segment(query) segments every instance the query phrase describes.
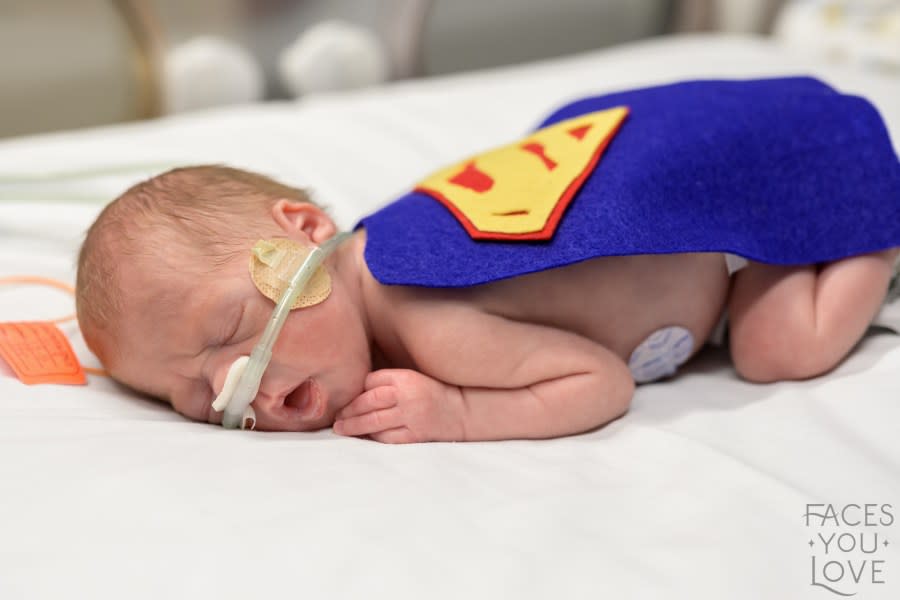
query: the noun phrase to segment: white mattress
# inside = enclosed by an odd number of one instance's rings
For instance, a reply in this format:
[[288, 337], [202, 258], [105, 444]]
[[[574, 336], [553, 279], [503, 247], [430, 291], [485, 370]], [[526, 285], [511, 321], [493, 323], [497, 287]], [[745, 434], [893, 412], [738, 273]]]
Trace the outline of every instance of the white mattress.
[[[606, 427], [584, 435], [546, 441], [391, 446], [322, 433], [272, 434], [227, 431], [186, 421], [165, 407], [94, 376], [86, 387], [23, 386], [0, 364], [0, 598], [276, 598], [831, 598], [818, 581], [859, 598], [900, 598], [900, 524], [835, 528], [804, 520], [807, 503], [892, 505], [887, 511], [900, 512], [900, 336], [874, 331], [833, 374], [807, 382], [753, 385], [739, 381], [721, 351], [709, 349], [672, 381], [638, 388], [630, 414]], [[864, 93], [881, 108], [896, 141], [900, 139], [900, 81], [803, 62], [762, 41], [732, 37], [659, 40], [552, 62], [281, 104], [240, 107], [132, 125], [0, 142], [0, 276], [24, 273], [74, 280], [73, 263], [82, 233], [104, 203], [126, 186], [169, 166], [213, 161], [253, 169], [311, 188], [344, 227], [397, 194], [431, 169], [523, 133], [554, 108], [574, 97], [691, 77], [814, 73], [842, 90]], [[72, 311], [72, 299], [50, 288], [0, 287], [1, 320], [41, 319]], [[817, 534], [879, 534], [876, 553], [830, 551], [827, 557]], [[94, 364], [72, 326], [67, 327], [85, 364]], [[867, 560], [862, 581], [853, 583], [846, 560], [857, 570]], [[72, 175], [97, 168], [118, 172]]]

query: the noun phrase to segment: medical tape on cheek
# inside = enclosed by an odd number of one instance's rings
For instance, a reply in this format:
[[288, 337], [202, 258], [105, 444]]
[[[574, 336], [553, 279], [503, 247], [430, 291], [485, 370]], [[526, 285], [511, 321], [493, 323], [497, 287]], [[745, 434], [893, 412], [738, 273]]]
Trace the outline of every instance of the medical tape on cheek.
[[[259, 240], [252, 248], [249, 267], [251, 279], [260, 292], [275, 303], [280, 299], [294, 274], [312, 250], [288, 239], [277, 239]], [[290, 308], [293, 309], [313, 306], [327, 299], [331, 290], [331, 282], [329, 274], [323, 265], [318, 268]]]

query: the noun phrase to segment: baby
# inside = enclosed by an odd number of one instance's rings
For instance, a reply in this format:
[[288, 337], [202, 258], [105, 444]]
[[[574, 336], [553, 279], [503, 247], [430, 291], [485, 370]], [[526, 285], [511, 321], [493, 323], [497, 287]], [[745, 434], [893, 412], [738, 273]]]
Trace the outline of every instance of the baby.
[[[335, 433], [393, 443], [544, 438], [587, 432], [626, 413], [637, 383], [667, 376], [698, 351], [728, 309], [730, 352], [738, 374], [752, 382], [804, 379], [823, 374], [837, 365], [860, 339], [883, 302], [899, 249], [892, 246], [813, 264], [782, 266], [752, 260], [732, 275], [722, 251], [674, 252], [602, 256], [496, 278], [474, 285], [387, 285], [372, 273], [377, 262], [366, 248], [379, 223], [365, 221], [323, 264], [318, 290], [288, 315], [253, 403], [257, 430], [304, 431], [332, 426]], [[173, 170], [136, 185], [106, 207], [88, 233], [78, 261], [77, 311], [84, 338], [114, 378], [135, 389], [171, 403], [178, 412], [197, 421], [220, 423], [222, 414], [211, 408], [237, 358], [250, 353], [270, 319], [277, 296], [260, 281], [275, 254], [317, 247], [338, 233], [334, 221], [302, 192], [257, 174], [220, 166], [197, 166]], [[458, 187], [484, 190], [485, 161], [466, 161], [448, 171]], [[514, 147], [550, 170], [552, 139], [536, 137]], [[436, 210], [465, 211], [465, 205], [426, 181], [421, 190], [434, 192]], [[618, 112], [591, 156], [591, 170], [626, 116]], [[584, 124], [564, 122], [571, 138], [586, 138]], [[521, 234], [501, 231], [490, 234], [502, 240]], [[480, 232], [478, 217], [461, 220]], [[525, 209], [504, 212], [521, 217]]]

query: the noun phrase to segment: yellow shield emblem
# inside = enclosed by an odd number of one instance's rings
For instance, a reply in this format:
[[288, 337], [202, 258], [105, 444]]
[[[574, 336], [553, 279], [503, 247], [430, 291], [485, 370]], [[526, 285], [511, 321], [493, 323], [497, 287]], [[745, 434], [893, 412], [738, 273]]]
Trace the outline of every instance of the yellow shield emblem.
[[481, 154], [436, 172], [416, 186], [416, 190], [431, 195], [449, 209], [474, 239], [519, 239], [540, 240], [552, 238], [564, 210], [599, 160], [603, 152], [628, 114], [628, 107], [616, 107], [559, 122], [537, 131], [523, 140]]

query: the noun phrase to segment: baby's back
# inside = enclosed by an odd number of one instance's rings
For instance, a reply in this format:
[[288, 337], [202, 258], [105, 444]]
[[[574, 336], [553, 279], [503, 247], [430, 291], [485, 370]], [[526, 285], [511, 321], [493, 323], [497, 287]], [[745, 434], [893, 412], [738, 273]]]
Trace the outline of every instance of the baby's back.
[[435, 302], [445, 306], [447, 302], [473, 305], [485, 312], [515, 321], [545, 325], [577, 333], [602, 345], [627, 362], [636, 348], [654, 332], [668, 326], [680, 326], [689, 331], [694, 340], [693, 351], [698, 350], [710, 335], [725, 307], [729, 286], [729, 280], [723, 255], [719, 253], [692, 253], [688, 254], [646, 255], [598, 258], [567, 266], [472, 287], [459, 289], [391, 288], [389, 292], [398, 308], [410, 300], [417, 304]]
[[[601, 344], [627, 361], [634, 349], [653, 332], [667, 326], [678, 325], [690, 331], [695, 341], [702, 341], [709, 337], [725, 305], [728, 289], [728, 278], [723, 255], [716, 253], [693, 254], [645, 255], [599, 258], [568, 266], [477, 287], [470, 290], [472, 300], [489, 311], [513, 319], [550, 325], [578, 333]], [[703, 343], [694, 343], [697, 349]]]

